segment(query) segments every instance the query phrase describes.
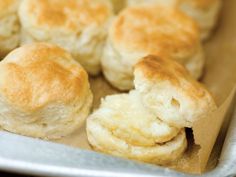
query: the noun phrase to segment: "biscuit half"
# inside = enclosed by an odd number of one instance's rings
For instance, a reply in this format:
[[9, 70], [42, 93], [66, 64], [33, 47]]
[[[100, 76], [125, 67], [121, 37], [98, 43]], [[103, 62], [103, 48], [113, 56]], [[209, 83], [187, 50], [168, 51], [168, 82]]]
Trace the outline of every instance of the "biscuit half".
[[155, 115], [159, 117], [164, 121], [168, 123], [173, 126], [180, 127], [192, 127], [193, 123], [199, 119], [204, 117], [211, 113], [217, 109], [217, 107], [212, 96], [206, 88], [201, 84], [192, 78], [187, 70], [181, 65], [173, 60], [165, 59], [155, 56], [148, 56], [135, 65], [134, 73], [135, 77], [134, 81], [135, 89], [141, 93], [142, 97], [143, 104], [152, 111]]
[[128, 94], [120, 94], [106, 97], [103, 101], [99, 109], [92, 114], [87, 121], [87, 133], [89, 142], [95, 150], [114, 155], [156, 164], [163, 164], [168, 163], [179, 158], [186, 149], [187, 143], [184, 130], [170, 126], [151, 113], [143, 106], [138, 92], [132, 91]]

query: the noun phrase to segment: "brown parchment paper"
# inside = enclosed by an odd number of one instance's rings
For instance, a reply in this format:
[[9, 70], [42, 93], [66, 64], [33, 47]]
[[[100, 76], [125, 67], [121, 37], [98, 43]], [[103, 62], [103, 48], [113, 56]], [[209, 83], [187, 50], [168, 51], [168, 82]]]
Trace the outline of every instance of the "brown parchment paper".
[[[219, 136], [218, 140], [213, 150], [213, 147], [216, 141], [217, 137], [226, 118], [232, 107], [232, 104], [235, 91], [236, 77], [236, 0], [225, 0], [223, 6], [221, 15], [218, 26], [215, 31], [212, 38], [207, 41], [204, 45], [207, 60], [206, 63], [205, 73], [201, 81], [202, 81], [213, 94], [215, 98], [216, 102], [219, 107], [217, 111], [211, 115], [207, 116], [206, 118], [194, 123], [192, 130], [187, 130], [188, 142], [188, 149], [182, 158], [168, 167], [184, 172], [199, 174], [206, 170], [213, 168], [216, 164], [219, 154], [220, 148], [223, 143], [224, 136]], [[90, 79], [92, 90], [94, 94], [94, 109], [100, 104], [100, 98], [112, 94], [119, 92], [113, 88], [106, 82], [102, 76]], [[72, 135], [68, 136], [56, 141], [56, 142], [66, 144], [74, 147], [86, 149], [91, 149], [87, 141], [85, 126], [79, 130], [75, 131]], [[208, 162], [211, 152], [213, 152], [209, 161]]]

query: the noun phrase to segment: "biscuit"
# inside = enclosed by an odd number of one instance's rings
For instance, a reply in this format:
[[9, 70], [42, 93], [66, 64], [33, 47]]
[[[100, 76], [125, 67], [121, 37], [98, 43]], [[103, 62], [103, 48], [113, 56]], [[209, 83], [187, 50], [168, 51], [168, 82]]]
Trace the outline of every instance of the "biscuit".
[[0, 126], [4, 129], [11, 132], [28, 136], [47, 139], [56, 139], [68, 135], [83, 124], [85, 119], [88, 115], [92, 104], [92, 96], [88, 80], [88, 76], [86, 72], [72, 57], [68, 52], [54, 45], [43, 43], [26, 45], [14, 50], [5, 57], [0, 64]]
[[128, 94], [123, 94], [108, 96], [102, 101], [101, 107], [89, 117], [87, 121], [87, 131], [88, 139], [93, 148], [98, 151], [118, 156], [142, 161], [157, 164], [164, 164], [172, 162], [181, 156], [187, 145], [187, 143], [184, 130], [170, 126], [163, 122], [147, 110], [141, 103], [139, 93], [135, 91], [132, 91]]
[[160, 5], [174, 6], [179, 8], [188, 15], [195, 19], [199, 26], [201, 31], [201, 37], [203, 40], [207, 39], [210, 35], [212, 31], [212, 30], [216, 24], [218, 19], [218, 15], [221, 8], [222, 0], [127, 0], [127, 6], [140, 5], [150, 3], [154, 3]]
[[88, 117], [86, 129], [89, 143], [94, 150], [117, 156], [156, 164], [163, 165], [173, 162], [182, 156], [187, 147], [187, 141], [184, 128], [187, 127], [191, 128], [194, 122], [204, 118], [217, 109], [217, 107], [210, 93], [199, 83], [192, 78], [187, 70], [181, 65], [175, 61], [167, 58], [163, 59], [157, 56], [149, 55], [137, 63], [134, 67], [134, 81], [135, 89], [130, 91], [129, 93], [106, 96], [97, 110]]
[[144, 6], [136, 6], [127, 8], [120, 13], [117, 18], [113, 21], [109, 30], [108, 39], [102, 57], [102, 65], [104, 74], [107, 80], [115, 87], [121, 90], [130, 90], [133, 86], [133, 67], [141, 58], [151, 54], [167, 57], [176, 60], [187, 67], [194, 78], [199, 78], [202, 73], [204, 62], [204, 57], [198, 27], [194, 21], [179, 10], [172, 8], [167, 8], [163, 6], [153, 6], [148, 5]]
[[19, 5], [21, 1], [19, 0], [3, 0], [1, 1], [0, 2], [0, 57], [3, 57], [13, 49], [17, 47], [19, 43], [20, 32], [20, 28], [19, 21], [17, 15], [17, 10]]
[[198, 120], [209, 114], [217, 109], [217, 107], [212, 96], [204, 86], [198, 82], [193, 79], [185, 68], [181, 65], [175, 61], [154, 56], [148, 56], [135, 65], [134, 74], [135, 78], [134, 81], [135, 89], [141, 93], [142, 97], [142, 101], [145, 106], [157, 116], [162, 120], [166, 122], [170, 125], [177, 127], [192, 127], [193, 123]]
[[109, 21], [112, 16], [112, 6], [110, 2], [105, 0], [41, 0], [37, 1], [27, 0], [23, 0], [19, 9], [19, 16], [22, 26], [21, 45], [34, 42], [47, 42], [59, 45], [61, 47], [69, 51], [73, 56], [90, 74], [95, 75], [101, 71], [100, 60], [107, 32], [107, 26]]

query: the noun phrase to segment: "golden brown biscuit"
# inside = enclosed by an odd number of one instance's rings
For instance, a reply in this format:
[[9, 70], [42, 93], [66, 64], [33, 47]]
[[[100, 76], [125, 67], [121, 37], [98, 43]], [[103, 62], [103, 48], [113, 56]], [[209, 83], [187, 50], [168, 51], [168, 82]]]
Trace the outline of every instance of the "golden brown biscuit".
[[204, 64], [204, 60], [201, 43], [198, 29], [194, 21], [179, 10], [172, 8], [167, 8], [163, 6], [153, 6], [147, 5], [145, 6], [138, 6], [126, 8], [113, 22], [110, 28], [106, 45], [102, 59], [103, 72], [108, 81], [114, 86], [122, 90], [128, 90], [132, 88], [133, 84], [132, 82], [133, 78], [133, 67], [139, 60], [141, 58], [150, 54], [160, 55], [174, 59], [186, 66], [195, 78], [200, 78]]
[[49, 139], [59, 138], [67, 135], [81, 126], [88, 114], [92, 103], [92, 96], [86, 71], [74, 60], [68, 52], [54, 45], [43, 43], [35, 44], [26, 45], [11, 52], [0, 64], [0, 125], [2, 128], [11, 132], [34, 137]]
[[208, 38], [210, 36], [211, 32], [215, 25], [217, 21], [222, 2], [222, 0], [127, 0], [127, 4], [128, 6], [139, 5], [150, 3], [152, 3], [160, 5], [174, 6], [179, 8], [188, 15], [195, 19], [199, 26], [201, 31], [201, 38], [204, 40]]
[[0, 3], [0, 57], [2, 57], [4, 56], [13, 49], [17, 47], [19, 43], [19, 33], [20, 27], [17, 15], [17, 10], [21, 0], [1, 0]]
[[43, 41], [44, 42], [48, 42], [59, 45], [70, 52], [76, 60], [80, 62], [90, 74], [94, 75], [98, 74], [101, 68], [100, 65], [100, 59], [107, 31], [107, 25], [109, 20], [112, 15], [112, 8], [110, 2], [105, 0], [32, 0], [23, 0], [19, 10], [19, 15], [22, 26], [21, 44]]
[[188, 72], [183, 66], [172, 60], [167, 59], [163, 59], [159, 57], [153, 56], [148, 56], [135, 65], [134, 73], [135, 77], [134, 83], [135, 85], [135, 89], [141, 93], [142, 97], [143, 104], [162, 120], [168, 123], [173, 126], [178, 127], [191, 127], [194, 122], [199, 119], [203, 117], [216, 110], [217, 107], [211, 95], [208, 91], [203, 85], [196, 81], [190, 76]]

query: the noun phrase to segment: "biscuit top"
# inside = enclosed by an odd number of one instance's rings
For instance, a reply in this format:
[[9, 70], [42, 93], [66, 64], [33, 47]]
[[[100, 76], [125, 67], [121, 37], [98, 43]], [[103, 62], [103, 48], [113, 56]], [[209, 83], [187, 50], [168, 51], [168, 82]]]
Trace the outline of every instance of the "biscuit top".
[[5, 16], [6, 15], [13, 13], [15, 13], [19, 4], [21, 0], [1, 0], [0, 3], [0, 18]]
[[42, 43], [36, 44], [26, 45], [11, 52], [0, 64], [0, 97], [7, 101], [8, 104], [13, 105], [22, 110], [34, 111], [43, 107], [49, 104], [56, 104], [67, 105], [81, 102], [83, 105], [84, 99], [89, 91], [88, 78], [87, 74], [83, 68], [77, 63], [73, 59], [70, 54], [58, 47], [53, 45]]
[[113, 45], [120, 50], [124, 51], [132, 52], [136, 51], [143, 52], [151, 54], [168, 54], [177, 56], [184, 55], [191, 53], [195, 51], [200, 40], [199, 37], [199, 31], [197, 26], [193, 20], [180, 11], [174, 8], [160, 6], [148, 5], [144, 5], [140, 6], [129, 7], [125, 10], [117, 17], [113, 23], [111, 28], [109, 34], [110, 39]]
[[[167, 59], [163, 59], [159, 57], [150, 55], [144, 58], [138, 63], [135, 66], [135, 73], [141, 73], [142, 77], [143, 78], [147, 81], [151, 81], [151, 83], [158, 83], [163, 81], [164, 83], [165, 81], [169, 82], [181, 92], [184, 92], [191, 97], [197, 99], [205, 97], [206, 95], [210, 95], [203, 85], [193, 79], [185, 68], [180, 64], [173, 60]], [[135, 77], [137, 76], [136, 74]]]
[[82, 29], [92, 24], [99, 25], [105, 22], [112, 13], [110, 4], [108, 2], [100, 0], [23, 0], [20, 9], [19, 14], [20, 12], [21, 21], [26, 24], [28, 23], [36, 27], [60, 28], [64, 28], [70, 31], [77, 31], [78, 29]]

